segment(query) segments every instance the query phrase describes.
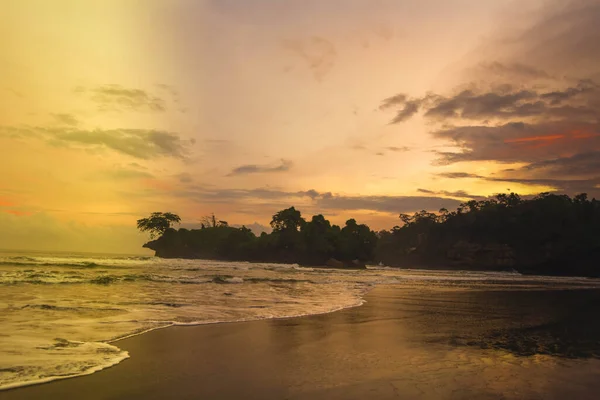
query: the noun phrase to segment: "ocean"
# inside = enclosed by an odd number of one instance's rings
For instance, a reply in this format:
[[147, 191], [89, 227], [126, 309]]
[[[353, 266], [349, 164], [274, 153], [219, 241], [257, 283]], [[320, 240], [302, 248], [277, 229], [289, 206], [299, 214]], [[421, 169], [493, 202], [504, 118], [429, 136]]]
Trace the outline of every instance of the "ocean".
[[515, 273], [415, 270], [371, 266], [366, 270], [338, 270], [322, 268], [306, 268], [293, 265], [156, 258], [140, 256], [30, 253], [2, 252], [0, 259], [0, 389], [4, 389], [89, 374], [114, 365], [129, 357], [128, 353], [119, 348], [119, 339], [174, 325], [193, 325], [291, 317], [327, 313], [364, 304], [363, 296], [376, 285], [392, 285], [414, 289], [421, 286], [478, 291], [483, 290], [524, 290], [600, 288], [599, 279], [525, 276]]

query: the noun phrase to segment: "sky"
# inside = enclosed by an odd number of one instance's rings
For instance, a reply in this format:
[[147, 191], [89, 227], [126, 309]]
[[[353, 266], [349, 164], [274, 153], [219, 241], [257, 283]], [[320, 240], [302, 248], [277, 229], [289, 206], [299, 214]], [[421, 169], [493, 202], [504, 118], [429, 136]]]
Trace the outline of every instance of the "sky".
[[418, 0], [53, 0], [3, 0], [0, 23], [0, 248], [125, 253], [142, 253], [147, 236], [136, 231], [136, 220], [158, 210], [180, 214], [185, 226], [196, 226], [202, 217], [214, 212], [221, 221], [267, 231], [273, 213], [294, 205], [307, 218], [320, 212], [337, 225], [352, 217], [378, 231], [399, 225], [398, 214], [455, 207], [462, 202], [511, 191], [526, 195], [544, 192], [600, 194], [600, 0]]

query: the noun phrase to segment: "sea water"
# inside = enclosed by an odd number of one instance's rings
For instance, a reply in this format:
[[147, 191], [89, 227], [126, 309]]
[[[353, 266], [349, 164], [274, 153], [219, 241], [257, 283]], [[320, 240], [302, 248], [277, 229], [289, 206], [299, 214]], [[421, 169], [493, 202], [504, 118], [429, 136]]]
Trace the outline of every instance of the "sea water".
[[512, 273], [413, 270], [370, 266], [367, 270], [340, 270], [321, 268], [305, 268], [294, 265], [174, 259], [134, 256], [23, 253], [0, 253], [0, 389], [4, 389], [93, 373], [126, 359], [129, 355], [118, 347], [118, 339], [173, 325], [192, 325], [289, 317], [325, 313], [363, 304], [363, 295], [376, 285], [426, 285], [470, 287], [473, 291], [485, 286], [518, 288], [536, 290], [550, 285], [554, 288], [600, 288], [600, 280], [581, 278], [527, 277]]

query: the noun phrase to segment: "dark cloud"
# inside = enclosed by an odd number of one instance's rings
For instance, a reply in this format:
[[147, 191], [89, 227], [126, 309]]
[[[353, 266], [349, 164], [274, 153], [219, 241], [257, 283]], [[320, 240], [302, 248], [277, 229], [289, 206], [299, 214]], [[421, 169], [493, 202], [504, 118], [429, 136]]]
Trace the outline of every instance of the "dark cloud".
[[305, 192], [300, 192], [303, 194], [309, 197], [314, 200], [316, 198], [320, 196], [319, 192], [313, 189], [312, 189]]
[[183, 183], [189, 183], [193, 181], [193, 180], [192, 176], [188, 173], [181, 173], [176, 176], [179, 181]]
[[73, 126], [77, 126], [79, 123], [78, 119], [73, 115], [64, 113], [60, 113], [58, 114], [52, 114], [52, 115], [57, 123], [62, 125]]
[[395, 118], [391, 122], [392, 124], [399, 123], [405, 121], [411, 117], [419, 111], [424, 99], [410, 99], [404, 94], [397, 94], [397, 95], [384, 99], [382, 103], [379, 108], [380, 110], [384, 110], [392, 108], [396, 108], [397, 109]]
[[155, 96], [144, 90], [135, 88], [128, 88], [115, 84], [108, 84], [89, 88], [77, 87], [75, 92], [88, 94], [93, 101], [97, 104], [99, 109], [105, 111], [121, 111], [125, 110], [144, 111], [162, 112], [166, 110], [165, 102], [162, 98]]
[[464, 161], [495, 161], [503, 163], [523, 162], [528, 163], [574, 155], [580, 152], [586, 152], [600, 150], [600, 126], [595, 123], [578, 123], [574, 121], [555, 121], [551, 122], [528, 123], [514, 122], [493, 126], [478, 125], [462, 126], [457, 126], [432, 132], [433, 136], [442, 139], [448, 140], [461, 149], [459, 152], [438, 152], [438, 163], [444, 165]]
[[89, 147], [105, 148], [134, 157], [144, 159], [148, 159], [162, 156], [166, 157], [183, 158], [186, 154], [189, 143], [183, 140], [177, 135], [169, 132], [153, 130], [133, 129], [94, 130], [90, 131], [86, 130], [57, 130], [47, 129], [46, 131], [50, 136], [52, 141], [59, 144], [78, 145]]
[[420, 188], [416, 190], [419, 192], [429, 194], [433, 194], [437, 192], [429, 190], [425, 189], [422, 189]]
[[390, 147], [386, 147], [386, 150], [394, 152], [405, 152], [410, 150], [410, 147], [402, 146], [404, 147], [388, 146]]
[[586, 80], [581, 82], [575, 87], [571, 87], [561, 91], [561, 90], [544, 93], [540, 95], [541, 99], [550, 101], [550, 105], [557, 105], [565, 101], [573, 98], [579, 95], [592, 92], [598, 89], [598, 85], [590, 80]]
[[102, 172], [100, 175], [105, 178], [121, 180], [136, 179], [149, 178], [153, 178], [154, 176], [148, 172], [144, 171], [141, 171], [133, 169], [128, 169], [124, 168], [122, 169], [115, 169]]
[[[487, 181], [495, 182], [514, 183], [535, 186], [549, 187], [558, 192], [570, 194], [581, 193], [585, 192], [595, 196], [600, 196], [600, 176], [586, 179], [567, 179], [545, 178], [535, 178], [512, 176], [493, 177], [467, 173], [463, 172], [458, 172], [454, 173], [441, 173], [437, 175], [441, 177], [454, 179], [475, 178]], [[520, 170], [514, 170], [510, 172], [518, 173]]]
[[597, 120], [599, 114], [595, 105], [600, 99], [600, 92], [597, 84], [589, 80], [583, 80], [572, 85], [559, 89], [542, 91], [533, 88], [527, 89], [513, 88], [510, 84], [500, 85], [486, 89], [474, 88], [460, 91], [454, 95], [446, 96], [435, 94], [429, 94], [422, 98], [407, 100], [400, 97], [393, 101], [386, 99], [380, 109], [397, 108], [396, 116], [391, 120], [392, 124], [404, 122], [423, 108], [425, 117], [438, 122], [459, 121], [477, 121], [527, 119], [569, 119], [579, 121]]
[[434, 191], [426, 189], [417, 189], [418, 192], [432, 195], [445, 196], [455, 198], [461, 198], [480, 199], [486, 196], [474, 195], [470, 194], [464, 190], [452, 191], [444, 191], [446, 190], [438, 191]]
[[311, 207], [319, 212], [326, 212], [364, 210], [394, 214], [418, 211], [423, 209], [436, 211], [442, 208], [454, 208], [460, 204], [459, 200], [434, 196], [348, 196], [312, 190], [292, 192], [266, 188], [248, 189], [225, 189], [219, 190], [203, 187], [195, 187], [182, 191], [175, 192], [177, 196], [188, 198], [203, 204], [210, 203], [221, 203], [225, 202], [244, 205], [251, 201], [258, 207], [266, 204], [275, 211], [292, 205], [302, 198], [311, 198]]
[[291, 161], [282, 159], [280, 165], [261, 165], [253, 164], [243, 165], [236, 168], [231, 171], [227, 176], [233, 176], [249, 174], [262, 173], [268, 173], [285, 172], [290, 170], [293, 164]]
[[600, 151], [593, 151], [589, 152], [579, 153], [572, 156], [544, 160], [532, 163], [522, 168], [525, 170], [544, 170], [550, 173], [563, 176], [578, 176], [595, 175], [600, 176]]
[[[540, 115], [543, 111], [543, 104], [537, 100], [536, 93], [526, 90], [522, 90], [509, 93], [496, 93], [492, 92], [482, 93], [476, 93], [470, 90], [465, 90], [454, 96], [450, 97], [437, 96], [425, 113], [426, 117], [437, 119], [447, 119], [456, 118], [477, 120], [491, 118], [504, 118], [516, 116], [521, 116]], [[392, 122], [396, 122], [397, 117]]]
[[110, 150], [140, 159], [151, 159], [159, 157], [170, 157], [182, 159], [186, 157], [194, 140], [186, 140], [174, 133], [156, 130], [136, 129], [99, 129], [89, 130], [72, 128], [42, 127], [0, 126], [0, 134], [7, 135], [12, 138], [31, 138], [43, 140], [52, 145], [97, 150]]
[[395, 108], [399, 106], [401, 106], [405, 104], [407, 100], [407, 95], [403, 94], [398, 94], [387, 98], [382, 101], [382, 103], [379, 108], [383, 110], [390, 108]]
[[437, 174], [438, 176], [451, 179], [470, 178], [481, 178], [481, 176], [476, 174], [469, 173], [463, 172], [448, 172], [446, 173], [441, 173]]
[[321, 208], [325, 209], [340, 210], [370, 210], [379, 212], [394, 213], [408, 213], [424, 209], [437, 211], [441, 208], [456, 208], [460, 203], [460, 201], [441, 197], [417, 196], [347, 196], [326, 194], [316, 199], [316, 205]]

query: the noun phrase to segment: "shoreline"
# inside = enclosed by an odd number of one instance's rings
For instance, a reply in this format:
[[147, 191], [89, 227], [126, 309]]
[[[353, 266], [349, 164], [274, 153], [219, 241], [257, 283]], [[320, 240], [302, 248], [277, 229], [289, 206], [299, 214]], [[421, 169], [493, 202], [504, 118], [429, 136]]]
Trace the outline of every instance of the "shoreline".
[[[452, 339], [458, 329], [461, 335], [476, 335], [496, 326], [509, 325], [517, 329], [527, 320], [520, 317], [522, 309], [514, 309], [510, 303], [521, 305], [526, 300], [533, 305], [546, 306], [540, 314], [536, 308], [535, 319], [548, 313], [548, 318], [556, 318], [557, 306], [579, 304], [584, 291], [574, 291], [518, 292], [513, 290], [484, 292], [434, 288], [403, 288], [396, 285], [381, 285], [366, 293], [363, 305], [322, 314], [258, 320], [234, 323], [217, 323], [192, 326], [170, 326], [119, 340], [130, 356], [126, 361], [89, 375], [3, 390], [0, 397], [11, 400], [38, 398], [53, 400], [74, 398], [109, 399], [209, 398], [214, 399], [245, 398], [268, 399], [355, 399], [364, 398], [391, 399], [397, 396], [409, 398], [497, 398], [556, 398], [576, 390], [575, 398], [593, 399], [600, 385], [595, 378], [600, 371], [600, 360], [592, 358], [574, 359], [541, 354], [530, 357], [518, 355], [508, 348], [485, 348], [469, 344], [467, 339]], [[600, 290], [595, 290], [589, 304], [591, 313], [597, 308]], [[465, 392], [463, 397], [448, 396]]]
[[[131, 333], [117, 338], [96, 342], [110, 345], [156, 331], [169, 328], [180, 327], [197, 327], [215, 325], [219, 325], [276, 320], [284, 320], [330, 314], [348, 309], [359, 307], [366, 303], [365, 296], [376, 287], [367, 287], [367, 290], [361, 294], [360, 300], [355, 304], [339, 307], [328, 311], [285, 316], [279, 317], [251, 318], [228, 321], [217, 321], [180, 323], [171, 321], [165, 325], [143, 330], [143, 331]], [[94, 367], [87, 371], [77, 374], [66, 376], [59, 376], [44, 378], [38, 380], [21, 383], [11, 384], [0, 388], [0, 395], [4, 392], [16, 390], [33, 386], [44, 385], [57, 381], [67, 380], [85, 377], [111, 368], [118, 367], [123, 361], [132, 358], [128, 351], [117, 346], [113, 347], [126, 352], [126, 356], [109, 365]]]
[[[374, 290], [397, 287], [397, 285], [393, 283], [378, 283], [374, 285], [366, 285], [357, 302], [349, 305], [342, 306], [326, 311], [320, 312], [289, 315], [278, 317], [266, 317], [260, 318], [252, 317], [235, 320], [210, 321], [206, 322], [200, 321], [189, 322], [159, 321], [152, 321], [163, 324], [162, 325], [126, 334], [120, 337], [94, 342], [92, 343], [101, 343], [110, 345], [142, 335], [166, 328], [185, 327], [196, 327], [237, 323], [248, 323], [261, 321], [284, 320], [298, 318], [308, 318], [314, 316], [330, 314], [362, 306], [367, 302], [366, 297]], [[116, 346], [114, 347], [125, 352], [125, 356], [120, 358], [114, 362], [96, 366], [89, 369], [83, 372], [67, 376], [59, 376], [47, 377], [37, 380], [21, 383], [14, 383], [0, 388], [0, 393], [7, 391], [14, 390], [31, 386], [47, 384], [56, 381], [77, 378], [87, 376], [117, 366], [127, 359], [132, 357], [126, 350]], [[538, 278], [542, 279], [555, 278], [564, 278], [562, 277], [549, 276], [541, 275], [525, 275], [518, 273], [511, 273], [495, 271], [478, 271], [486, 275], [507, 274], [522, 276], [525, 278]], [[429, 269], [368, 266], [370, 270], [385, 269], [401, 269], [406, 271], [427, 273], [433, 271]], [[439, 269], [434, 272], [455, 272], [457, 271]], [[522, 290], [514, 281], [515, 287], [509, 290]], [[589, 288], [581, 287], [577, 290], [596, 290], [593, 288]], [[540, 288], [536, 289], [528, 288], [524, 290], [547, 290], [546, 288]], [[494, 285], [498, 283], [492, 280], [487, 283]], [[594, 278], [578, 277], [576, 278], [585, 280]], [[472, 273], [476, 271], [463, 271]], [[300, 266], [292, 264], [296, 268]]]

